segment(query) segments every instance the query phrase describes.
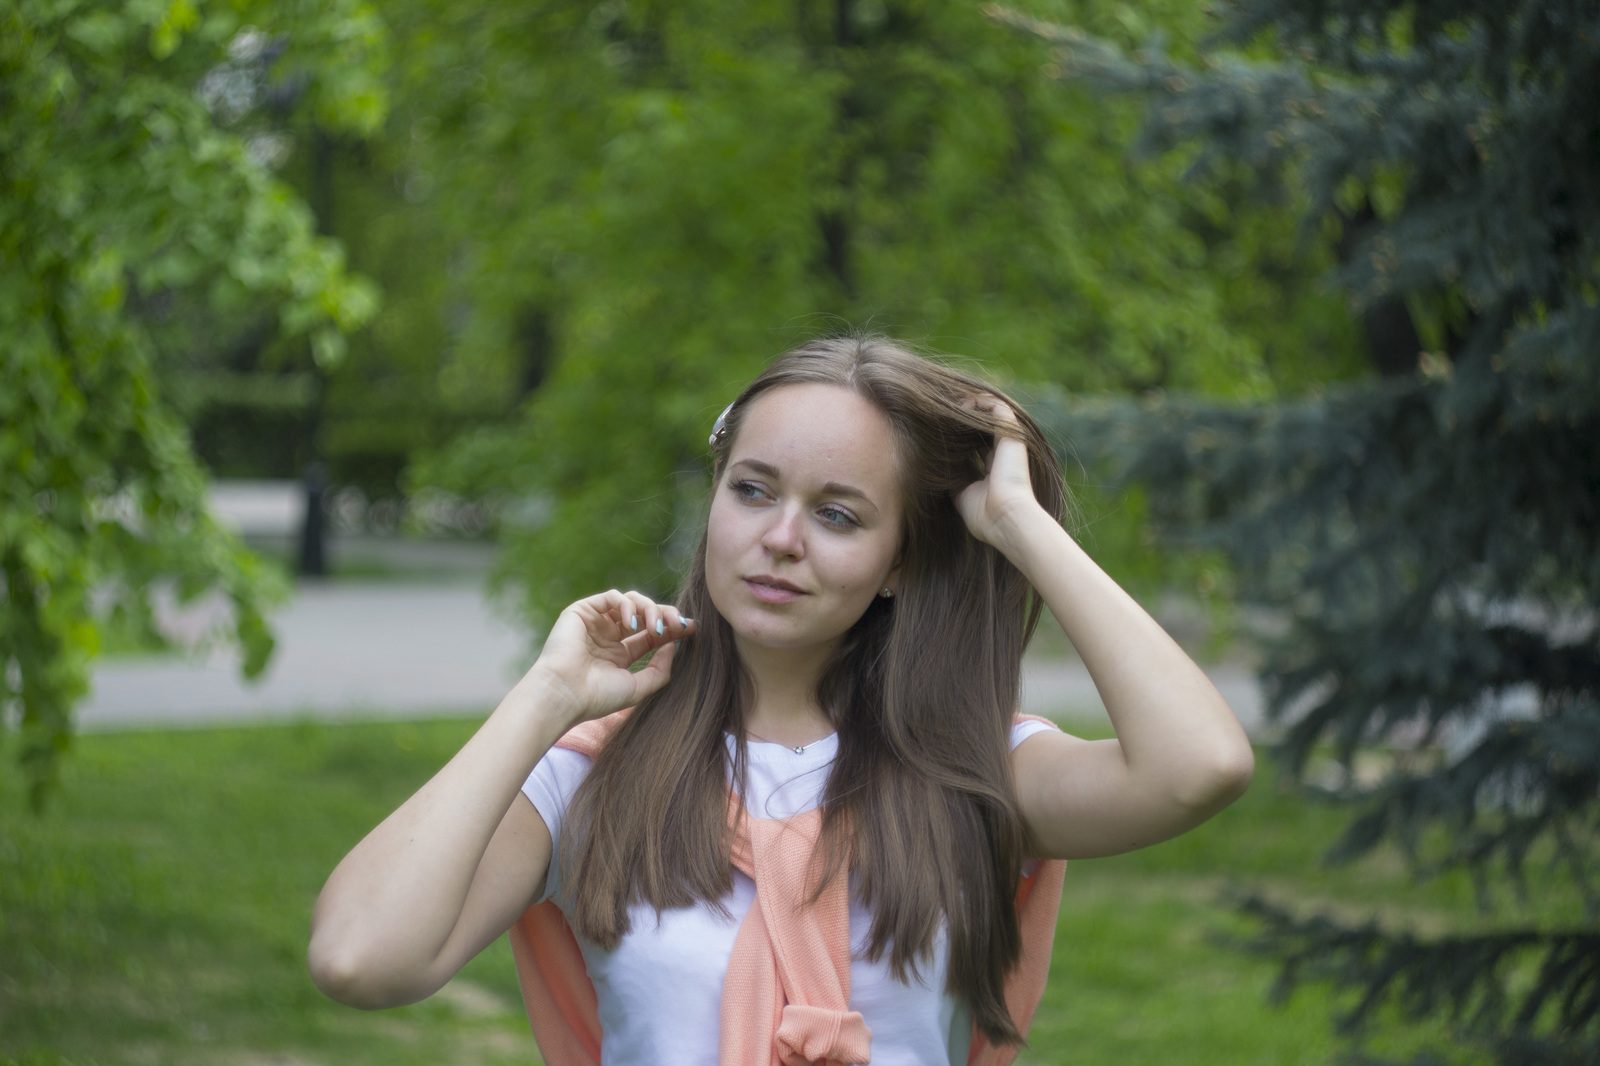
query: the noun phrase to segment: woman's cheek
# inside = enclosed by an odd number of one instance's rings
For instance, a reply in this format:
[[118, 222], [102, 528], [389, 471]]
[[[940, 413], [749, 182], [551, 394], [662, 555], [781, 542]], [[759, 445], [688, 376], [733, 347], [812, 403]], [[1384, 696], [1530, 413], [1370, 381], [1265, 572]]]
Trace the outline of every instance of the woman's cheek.
[[830, 568], [836, 576], [836, 592], [853, 603], [858, 600], [863, 611], [878, 591], [878, 576], [884, 569], [882, 552], [875, 550], [850, 552], [835, 560]]
[[725, 579], [734, 567], [737, 552], [739, 515], [728, 511], [720, 499], [713, 505], [707, 528], [707, 549], [706, 562], [708, 580], [714, 582], [720, 579]]

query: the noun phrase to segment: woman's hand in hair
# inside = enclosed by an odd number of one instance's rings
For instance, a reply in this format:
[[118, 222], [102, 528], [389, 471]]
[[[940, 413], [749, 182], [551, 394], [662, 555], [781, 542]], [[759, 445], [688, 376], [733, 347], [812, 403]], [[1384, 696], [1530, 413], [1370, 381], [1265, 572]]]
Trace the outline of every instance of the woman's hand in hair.
[[1255, 762], [1249, 739], [1215, 685], [1145, 610], [1098, 567], [1032, 493], [1028, 454], [1017, 415], [1000, 397], [979, 393], [966, 406], [991, 415], [1001, 428], [979, 478], [956, 495], [956, 504], [973, 536], [999, 549], [1043, 599], [1089, 671], [1115, 729], [1115, 739], [1088, 742], [1055, 732], [1037, 734], [1018, 745], [1011, 757], [1019, 809], [1029, 834], [1032, 857], [1074, 859], [1116, 854], [1164, 840], [1193, 828], [1237, 798], [1249, 784]]
[[1004, 551], [1007, 529], [1024, 511], [1041, 509], [1034, 494], [1030, 476], [1027, 447], [1016, 430], [1018, 420], [1009, 405], [991, 395], [971, 397], [964, 406], [991, 414], [1012, 431], [996, 433], [995, 445], [983, 459], [984, 477], [972, 483], [956, 495], [955, 503], [973, 537]]
[[[676, 641], [694, 632], [694, 621], [683, 618], [674, 606], [656, 603], [640, 593], [612, 590], [576, 601], [560, 614], [546, 639], [543, 651], [527, 675], [571, 696], [572, 724], [599, 717], [635, 704], [661, 688], [669, 678]], [[629, 667], [648, 654], [649, 661], [635, 672]]]

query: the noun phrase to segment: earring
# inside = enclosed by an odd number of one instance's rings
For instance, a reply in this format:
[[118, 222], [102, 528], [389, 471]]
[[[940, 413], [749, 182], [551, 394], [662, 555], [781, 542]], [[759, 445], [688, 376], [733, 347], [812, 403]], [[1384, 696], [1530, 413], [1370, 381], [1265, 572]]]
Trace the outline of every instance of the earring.
[[894, 593], [892, 589], [888, 587], [886, 587], [881, 590], [879, 594], [881, 598], [889, 599], [893, 597]]

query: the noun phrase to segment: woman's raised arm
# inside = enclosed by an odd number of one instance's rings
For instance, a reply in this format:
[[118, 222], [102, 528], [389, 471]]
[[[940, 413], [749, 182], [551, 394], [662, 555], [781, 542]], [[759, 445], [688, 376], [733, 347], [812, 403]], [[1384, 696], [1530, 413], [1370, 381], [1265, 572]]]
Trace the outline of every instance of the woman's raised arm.
[[[640, 594], [611, 591], [576, 602], [560, 614], [538, 660], [461, 750], [436, 775], [370, 833], [338, 865], [323, 888], [313, 912], [308, 961], [314, 980], [325, 993], [354, 1007], [377, 1008], [412, 1002], [432, 994], [510, 924], [542, 890], [553, 845], [547, 827], [533, 806], [517, 794], [540, 757], [572, 726], [633, 704], [661, 687], [669, 675], [674, 642], [693, 631], [670, 605], [658, 605]], [[648, 666], [631, 673], [629, 664], [654, 651]]]
[[[1038, 858], [1084, 858], [1120, 853], [1173, 837], [1201, 823], [1237, 798], [1249, 784], [1255, 763], [1250, 743], [1233, 712], [1205, 674], [1147, 612], [1094, 563], [1065, 530], [1035, 500], [1029, 480], [1026, 447], [1019, 439], [1001, 436], [990, 459], [987, 476], [962, 492], [956, 501], [973, 535], [997, 548], [1031, 581], [1084, 661], [1112, 721], [1117, 739], [1091, 742], [1054, 732], [1035, 734], [1016, 747], [1012, 757], [1020, 806]], [[990, 408], [1004, 419], [1011, 411], [995, 400]]]

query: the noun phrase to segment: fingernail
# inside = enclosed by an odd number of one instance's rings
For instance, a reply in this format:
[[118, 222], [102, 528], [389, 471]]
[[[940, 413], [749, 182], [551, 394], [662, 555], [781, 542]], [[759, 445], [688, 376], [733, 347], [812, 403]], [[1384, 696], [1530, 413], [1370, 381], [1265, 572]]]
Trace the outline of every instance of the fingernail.
[[680, 619], [682, 623], [685, 627], [695, 624], [695, 619], [685, 617]]
[[658, 619], [655, 625], [655, 630], [658, 635], [664, 635], [665, 626], [664, 625], [664, 620]]
[[638, 618], [636, 614], [630, 616], [630, 629], [635, 630], [639, 628]]

